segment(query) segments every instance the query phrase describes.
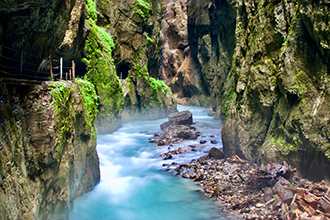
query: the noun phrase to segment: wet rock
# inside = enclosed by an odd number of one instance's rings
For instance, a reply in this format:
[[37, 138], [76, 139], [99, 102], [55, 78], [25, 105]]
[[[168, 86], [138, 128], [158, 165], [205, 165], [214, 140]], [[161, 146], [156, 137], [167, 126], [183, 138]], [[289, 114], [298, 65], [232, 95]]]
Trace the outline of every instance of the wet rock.
[[276, 194], [278, 193], [278, 190], [284, 186], [287, 186], [291, 184], [289, 181], [282, 177], [280, 177], [276, 183], [273, 188], [273, 193]]
[[265, 202], [266, 202], [270, 201], [273, 197], [273, 192], [271, 188], [269, 187], [267, 187], [263, 189], [264, 194], [264, 198]]
[[213, 139], [209, 142], [211, 142], [211, 144], [217, 144], [217, 141]]
[[287, 204], [291, 203], [291, 202], [293, 198], [293, 193], [289, 190], [285, 189], [282, 187], [278, 189], [278, 194], [283, 202]]
[[161, 129], [164, 130], [170, 126], [173, 125], [191, 125], [193, 122], [192, 113], [188, 111], [181, 111], [183, 112], [179, 112], [172, 114], [168, 117], [169, 119], [169, 121], [164, 123], [160, 125]]
[[204, 112], [210, 113], [209, 112], [213, 111], [213, 108], [211, 107], [203, 111]]
[[204, 144], [208, 142], [207, 141], [203, 139], [201, 141], [200, 139], [200, 144]]
[[319, 202], [321, 206], [325, 213], [330, 213], [330, 201], [328, 201], [325, 199], [320, 199], [320, 201]]
[[174, 122], [170, 121], [169, 121], [162, 123], [160, 126], [161, 130], [164, 130], [170, 126], [174, 124]]
[[194, 169], [190, 168], [191, 169], [187, 168], [189, 169], [183, 169], [181, 172], [182, 177], [186, 178], [190, 178], [191, 179], [196, 177], [197, 175]]
[[164, 140], [160, 140], [160, 142], [159, 140], [157, 144], [158, 146], [162, 146], [166, 145], [166, 142]]
[[[187, 140], [192, 138], [193, 135], [191, 131], [181, 131], [176, 135], [180, 138], [187, 139]], [[197, 140], [197, 137], [196, 138]]]
[[281, 206], [282, 202], [281, 198], [277, 195], [275, 195], [275, 201], [273, 206], [275, 210], [278, 210]]
[[166, 155], [163, 159], [164, 160], [168, 160], [173, 158], [171, 154]]
[[215, 111], [212, 111], [207, 114], [207, 115], [211, 117], [214, 117], [216, 113]]
[[178, 124], [179, 125], [189, 125], [193, 124], [193, 120], [192, 113], [186, 110], [187, 111], [184, 111], [172, 114], [169, 116], [169, 120], [174, 122]]
[[213, 148], [215, 147], [211, 148], [210, 152], [209, 150], [208, 158], [221, 159], [223, 158], [223, 154], [222, 151], [221, 151], [217, 148]]

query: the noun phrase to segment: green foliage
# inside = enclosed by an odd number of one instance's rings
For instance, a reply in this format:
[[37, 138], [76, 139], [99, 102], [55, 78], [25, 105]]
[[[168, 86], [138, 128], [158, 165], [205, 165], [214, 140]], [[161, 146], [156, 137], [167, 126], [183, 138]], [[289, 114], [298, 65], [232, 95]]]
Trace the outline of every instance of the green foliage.
[[133, 8], [137, 8], [136, 13], [139, 14], [142, 19], [145, 20], [149, 17], [150, 4], [147, 1], [143, 0], [135, 0], [136, 2], [135, 7]]
[[51, 82], [51, 84], [53, 87], [50, 92], [52, 96], [53, 101], [53, 105], [57, 113], [60, 114], [64, 110], [68, 110], [68, 108], [72, 105], [67, 105], [70, 99], [71, 94], [72, 92], [71, 85], [67, 83], [63, 82]]
[[61, 82], [50, 82], [52, 87], [50, 93], [52, 96], [52, 104], [58, 116], [58, 122], [59, 126], [58, 135], [59, 138], [55, 149], [58, 153], [57, 161], [59, 164], [63, 153], [63, 149], [66, 144], [66, 135], [71, 132], [73, 124], [75, 120], [75, 116], [73, 108], [73, 104], [72, 93], [71, 83]]
[[86, 130], [90, 129], [91, 131], [91, 136], [96, 139], [96, 131], [94, 125], [95, 118], [98, 110], [97, 111], [98, 96], [96, 93], [95, 86], [87, 80], [79, 78], [76, 78], [76, 82], [78, 86], [79, 90], [80, 90], [84, 97], [84, 102], [86, 109], [84, 117], [85, 119], [85, 128]]
[[167, 93], [171, 93], [171, 89], [166, 85], [164, 81], [160, 80], [157, 80], [151, 77], [150, 78], [150, 85], [152, 90], [151, 93], [151, 101], [156, 102], [161, 102], [160, 99], [159, 95], [161, 94], [165, 96]]
[[275, 86], [276, 84], [276, 82], [277, 80], [275, 76], [271, 76], [271, 81]]
[[148, 83], [149, 81], [149, 75], [148, 70], [146, 64], [145, 64], [142, 66], [141, 66], [139, 58], [139, 56], [137, 56], [134, 60], [136, 64], [136, 76], [143, 79], [145, 83]]
[[227, 94], [225, 96], [224, 102], [221, 106], [221, 114], [222, 114], [226, 117], [228, 114], [230, 105], [236, 96], [236, 94], [233, 88], [234, 87], [231, 87]]
[[86, 0], [86, 4], [87, 18], [88, 21], [93, 23], [96, 24], [97, 19], [96, 6], [95, 2], [92, 0]]
[[238, 33], [240, 34], [242, 30], [241, 26], [242, 24], [242, 22], [238, 22], [238, 26], [239, 30]]
[[155, 43], [153, 42], [155, 41], [151, 38], [145, 33], [144, 34], [146, 38], [146, 42], [149, 44]]
[[111, 4], [111, 1], [109, 0], [101, 0], [99, 1], [103, 4]]
[[301, 77], [306, 76], [306, 73], [302, 70], [298, 72], [295, 77], [295, 84], [291, 86], [288, 86], [289, 89], [293, 89], [297, 91], [298, 96], [303, 104], [305, 103], [304, 99], [301, 98], [303, 98], [303, 94], [308, 91], [307, 85], [303, 83], [302, 84], [302, 80]]
[[287, 155], [292, 151], [297, 151], [301, 142], [299, 139], [298, 141], [296, 137], [293, 138], [296, 140], [291, 140], [290, 142], [286, 141], [283, 137], [275, 137], [277, 138], [271, 137], [271, 143], [275, 145], [280, 151], [282, 155]]
[[86, 58], [82, 60], [86, 63], [88, 71], [85, 78], [86, 79], [94, 84], [99, 97], [100, 105], [104, 107], [105, 113], [111, 117], [121, 113], [124, 102], [122, 87], [119, 77], [117, 76], [113, 58], [112, 57], [112, 52], [115, 45], [111, 36], [103, 28], [96, 25], [97, 17], [92, 15], [96, 14], [96, 7], [94, 7], [95, 3], [91, 0], [87, 0], [88, 21], [86, 22], [86, 26], [89, 30], [89, 34], [85, 43], [85, 48], [84, 50]]
[[76, 78], [76, 83], [80, 84], [79, 88], [83, 95], [84, 95], [85, 105], [91, 117], [93, 120], [97, 111], [97, 103], [98, 97], [96, 93], [94, 85], [88, 81], [81, 78]]

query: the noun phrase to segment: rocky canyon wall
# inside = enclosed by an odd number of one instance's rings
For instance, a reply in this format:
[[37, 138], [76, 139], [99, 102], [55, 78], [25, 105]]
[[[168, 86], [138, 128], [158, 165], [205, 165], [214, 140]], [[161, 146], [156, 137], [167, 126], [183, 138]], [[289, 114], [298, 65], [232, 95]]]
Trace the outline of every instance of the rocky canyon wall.
[[224, 100], [221, 107], [221, 114], [226, 118], [222, 133], [225, 156], [236, 154], [264, 165], [271, 161], [280, 162], [284, 160], [297, 169], [300, 175], [314, 180], [325, 179], [329, 181], [330, 176], [328, 170], [330, 166], [330, 141], [329, 94], [330, 28], [329, 1], [261, 1], [245, 0], [243, 1], [235, 1], [236, 17], [236, 44], [233, 56], [233, 67], [225, 87]]
[[[23, 77], [47, 81], [49, 79], [38, 75], [40, 71], [49, 72], [48, 58], [57, 59], [62, 56], [65, 61], [76, 60], [76, 73], [86, 80], [75, 80], [79, 84], [60, 82], [47, 83], [40, 86], [7, 86], [1, 84], [1, 147], [0, 151], [1, 177], [1, 219], [66, 219], [70, 210], [74, 199], [84, 193], [90, 191], [99, 180], [98, 159], [95, 148], [95, 123], [99, 133], [107, 133], [116, 130], [122, 122], [138, 119], [152, 119], [163, 117], [176, 110], [176, 103], [169, 88], [161, 81], [157, 80], [160, 70], [160, 48], [159, 50], [161, 15], [161, 3], [156, 1], [150, 4], [145, 1], [94, 1], [90, 0], [62, 1], [53, 0], [49, 1], [29, 1], [5, 0], [0, 2], [0, 72], [1, 80], [10, 77]], [[85, 100], [81, 90], [85, 85], [93, 86], [84, 92], [97, 90], [93, 97], [93, 109], [89, 109], [91, 99]]]
[[190, 0], [186, 1], [168, 1], [163, 5], [164, 11], [164, 17], [162, 33], [162, 78], [171, 88], [178, 101], [183, 104], [188, 104], [210, 106], [219, 106], [222, 100], [224, 87], [228, 74], [231, 68], [232, 57], [235, 46], [235, 32], [236, 16], [235, 5], [226, 1], [201, 1]]
[[[160, 73], [160, 51], [159, 46], [162, 15], [161, 1], [112, 1], [108, 0], [44, 1], [33, 0], [24, 2], [13, 0], [5, 0], [0, 2], [0, 35], [1, 53], [0, 65], [10, 67], [0, 72], [1, 76], [8, 77], [8, 72], [20, 75], [22, 71], [33, 77], [40, 76], [37, 72], [49, 72], [48, 57], [50, 56], [56, 59], [60, 57], [67, 61], [75, 60], [78, 75], [83, 76], [95, 85], [99, 98], [99, 111], [96, 121], [99, 133], [107, 133], [115, 130], [124, 122], [137, 119], [152, 119], [163, 117], [176, 110], [176, 103], [172, 96], [171, 92], [165, 84], [158, 80]], [[10, 68], [17, 65], [21, 67]]]
[[91, 191], [100, 179], [99, 162], [96, 150], [96, 143], [95, 128], [93, 124], [96, 112], [86, 106], [85, 96], [92, 94], [83, 93], [84, 84], [74, 83], [56, 82], [58, 83], [44, 83], [38, 86], [14, 86], [1, 84], [0, 96], [1, 100], [0, 109], [0, 133], [1, 137], [0, 154], [0, 219], [68, 219], [70, 211], [73, 207], [73, 200], [84, 193]]
[[164, 18], [161, 39], [162, 60], [161, 77], [171, 88], [179, 103], [210, 106], [216, 109], [216, 117], [226, 121], [222, 131], [225, 156], [236, 154], [265, 166], [269, 161], [280, 162], [285, 161], [297, 168], [300, 175], [314, 180], [322, 178], [329, 180], [329, 175], [326, 170], [330, 167], [329, 140], [329, 65], [329, 1], [269, 1], [236, 0], [200, 1], [173, 1], [163, 2]]
[[[85, 51], [88, 70], [87, 77], [93, 81], [100, 96], [100, 103], [99, 107], [100, 111], [97, 121], [98, 133], [104, 133], [111, 132], [118, 128], [122, 122], [126, 122], [131, 120], [154, 119], [162, 117], [166, 117], [169, 113], [176, 111], [176, 102], [173, 98], [170, 89], [161, 81], [157, 80], [159, 74], [160, 60], [159, 39], [161, 18], [161, 1], [148, 2], [143, 0], [139, 1], [109, 1], [106, 0], [102, 1], [87, 1], [87, 19], [86, 26], [90, 31], [86, 42]], [[99, 44], [99, 37], [101, 34], [105, 40], [102, 44]]]

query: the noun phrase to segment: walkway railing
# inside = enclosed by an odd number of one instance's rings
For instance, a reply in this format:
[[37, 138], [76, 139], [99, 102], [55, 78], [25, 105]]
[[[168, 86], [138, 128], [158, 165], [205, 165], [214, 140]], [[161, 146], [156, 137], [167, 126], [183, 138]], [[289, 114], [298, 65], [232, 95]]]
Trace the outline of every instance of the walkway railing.
[[[75, 80], [75, 63], [73, 60], [67, 61], [61, 57], [58, 59], [54, 59], [50, 56], [47, 58], [38, 57], [20, 50], [20, 51], [11, 48], [4, 45], [0, 45], [0, 71], [1, 75], [5, 75], [8, 77], [12, 77], [20, 79], [30, 79], [46, 81], [51, 80]], [[28, 62], [32, 60], [41, 60], [41, 63]]]

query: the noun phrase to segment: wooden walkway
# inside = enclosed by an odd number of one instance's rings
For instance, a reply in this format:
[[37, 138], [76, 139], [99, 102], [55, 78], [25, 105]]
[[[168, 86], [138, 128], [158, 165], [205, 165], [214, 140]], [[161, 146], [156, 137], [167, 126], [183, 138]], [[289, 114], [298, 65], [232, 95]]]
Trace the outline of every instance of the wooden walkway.
[[48, 58], [37, 57], [33, 55], [29, 54], [24, 51], [18, 50], [8, 47], [4, 45], [0, 45], [0, 81], [4, 83], [10, 84], [21, 85], [35, 85], [40, 84], [44, 81], [65, 80], [70, 80], [75, 81], [75, 62], [72, 60], [66, 61], [61, 57], [57, 59], [53, 59], [50, 55]]
[[26, 79], [10, 78], [4, 78], [2, 77], [0, 81], [6, 84], [21, 85], [39, 85], [43, 82], [45, 81], [35, 80]]

